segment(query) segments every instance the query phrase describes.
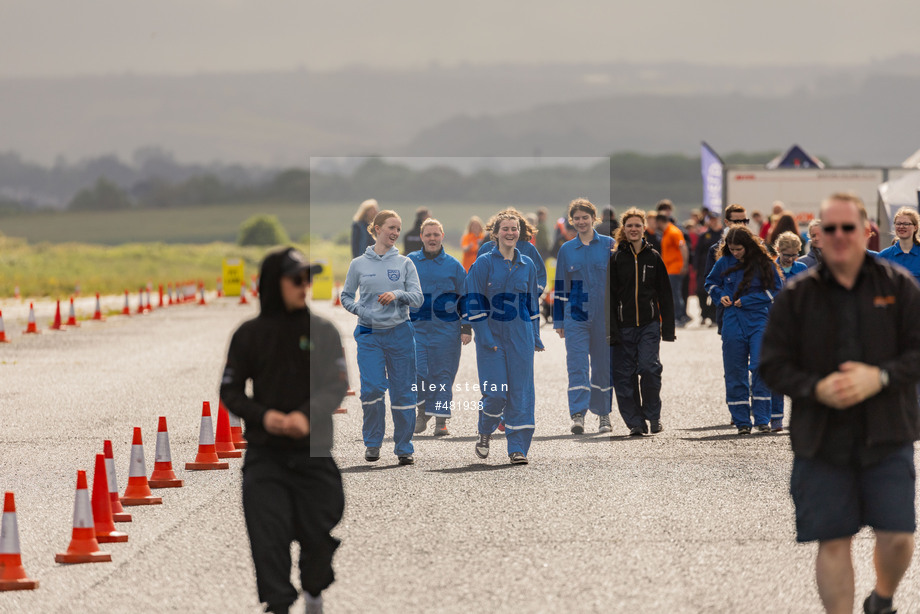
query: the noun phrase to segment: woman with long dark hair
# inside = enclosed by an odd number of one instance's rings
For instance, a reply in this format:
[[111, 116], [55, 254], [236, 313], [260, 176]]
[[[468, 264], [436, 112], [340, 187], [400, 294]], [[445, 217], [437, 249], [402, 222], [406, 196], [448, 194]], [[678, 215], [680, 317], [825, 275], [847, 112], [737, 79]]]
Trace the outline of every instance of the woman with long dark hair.
[[713, 301], [723, 306], [722, 337], [723, 362], [726, 387], [726, 400], [739, 436], [751, 434], [753, 413], [753, 425], [758, 432], [769, 433], [771, 416], [771, 393], [760, 377], [758, 369], [761, 342], [774, 297], [784, 284], [782, 274], [762, 243], [745, 226], [735, 226], [729, 230], [718, 253], [718, 260], [706, 279], [705, 286]]

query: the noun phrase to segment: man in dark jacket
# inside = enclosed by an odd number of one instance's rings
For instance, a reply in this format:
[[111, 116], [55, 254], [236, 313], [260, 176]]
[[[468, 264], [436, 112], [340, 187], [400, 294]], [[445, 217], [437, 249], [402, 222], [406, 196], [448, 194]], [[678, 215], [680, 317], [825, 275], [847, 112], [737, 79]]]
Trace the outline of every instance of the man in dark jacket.
[[[229, 410], [243, 419], [248, 446], [243, 469], [243, 505], [256, 574], [259, 600], [267, 604], [267, 612], [286, 613], [298, 594], [290, 582], [290, 542], [300, 542], [300, 576], [308, 612], [322, 612], [322, 591], [333, 582], [332, 556], [340, 542], [329, 534], [342, 517], [344, 502], [341, 475], [331, 455], [332, 439], [332, 415], [348, 391], [344, 355], [339, 333], [331, 323], [310, 313], [305, 303], [307, 285], [312, 275], [322, 268], [318, 265], [310, 266], [301, 252], [288, 248], [270, 253], [261, 264], [259, 297], [261, 309], [259, 316], [242, 324], [232, 336], [219, 395]], [[252, 397], [246, 394], [246, 382], [252, 380]]]
[[671, 287], [666, 267], [660, 255], [650, 247], [644, 237], [645, 223], [644, 212], [633, 207], [623, 214], [622, 239], [609, 260], [605, 315], [607, 321], [608, 341], [611, 347], [611, 376], [619, 410], [631, 436], [642, 436], [650, 431], [654, 435], [662, 430], [660, 397], [662, 366], [660, 359], [660, 341], [675, 341], [675, 312]]
[[920, 330], [915, 317], [920, 311], [920, 291], [908, 274], [866, 254], [869, 226], [864, 205], [858, 196], [846, 192], [832, 195], [821, 207], [823, 260], [814, 268], [799, 275], [777, 296], [763, 340], [760, 371], [769, 388], [792, 398], [790, 431], [794, 460], [790, 487], [796, 510], [797, 540], [819, 542], [815, 573], [821, 599], [828, 612], [852, 612], [854, 597], [854, 581], [851, 554], [852, 537], [865, 525], [872, 527], [876, 537], [874, 559], [877, 577], [875, 589], [864, 602], [865, 613], [891, 613], [894, 591], [909, 566], [914, 546], [915, 516], [915, 478], [913, 442], [920, 437], [920, 416], [916, 385], [920, 370]]
[[705, 279], [712, 267], [707, 270], [709, 258], [709, 252], [721, 241], [723, 228], [720, 215], [709, 212], [707, 219], [707, 229], [699, 235], [692, 263], [696, 269], [696, 286], [694, 290], [699, 302], [701, 311], [701, 325], [708, 319], [711, 325], [716, 325], [716, 307], [710, 299], [704, 288]]

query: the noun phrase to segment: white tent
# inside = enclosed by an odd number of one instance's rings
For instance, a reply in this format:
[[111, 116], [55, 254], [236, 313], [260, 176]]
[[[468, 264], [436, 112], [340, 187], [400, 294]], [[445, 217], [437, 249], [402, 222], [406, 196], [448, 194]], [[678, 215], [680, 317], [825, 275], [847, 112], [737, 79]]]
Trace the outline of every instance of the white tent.
[[901, 166], [904, 168], [920, 168], [920, 149], [919, 149], [903, 162]]
[[[880, 184], [878, 189], [879, 199], [879, 218], [878, 223], [880, 228], [883, 232], [888, 231], [893, 238], [893, 220], [895, 212], [902, 207], [909, 207], [917, 211], [920, 206], [920, 169], [906, 174], [896, 179]], [[882, 245], [886, 244], [883, 237]]]

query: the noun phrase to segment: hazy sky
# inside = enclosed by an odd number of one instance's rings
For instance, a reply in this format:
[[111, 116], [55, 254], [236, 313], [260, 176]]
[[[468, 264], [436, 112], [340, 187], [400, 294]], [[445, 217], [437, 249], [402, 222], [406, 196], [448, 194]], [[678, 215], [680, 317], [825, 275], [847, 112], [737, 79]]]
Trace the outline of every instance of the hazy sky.
[[866, 62], [920, 50], [920, 2], [901, 0], [775, 0], [755, 2], [723, 0], [661, 0], [645, 2], [611, 2], [607, 0], [470, 0], [454, 3], [427, 0], [127, 0], [0, 0], [0, 77], [119, 73], [178, 73], [307, 69], [330, 70], [355, 63], [392, 68], [456, 63], [615, 61], [682, 61], [731, 64], [808, 62], [842, 64]]

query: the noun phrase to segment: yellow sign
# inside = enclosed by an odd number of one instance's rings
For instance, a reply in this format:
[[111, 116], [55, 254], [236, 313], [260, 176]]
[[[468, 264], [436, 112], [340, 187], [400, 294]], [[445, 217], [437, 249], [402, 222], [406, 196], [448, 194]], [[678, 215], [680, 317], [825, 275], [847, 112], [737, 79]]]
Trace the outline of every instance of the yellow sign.
[[333, 276], [331, 268], [327, 260], [317, 260], [316, 262], [323, 265], [323, 270], [312, 277], [312, 300], [331, 300], [333, 289]]
[[245, 282], [244, 269], [244, 262], [240, 259], [224, 259], [222, 263], [223, 291], [225, 296], [240, 296], [241, 285]]

